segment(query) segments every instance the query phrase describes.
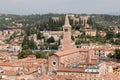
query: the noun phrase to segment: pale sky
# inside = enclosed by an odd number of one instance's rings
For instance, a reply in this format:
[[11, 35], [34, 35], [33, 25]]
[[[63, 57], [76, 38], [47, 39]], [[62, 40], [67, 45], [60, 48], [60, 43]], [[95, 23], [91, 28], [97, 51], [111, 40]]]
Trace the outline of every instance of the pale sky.
[[49, 12], [54, 13], [99, 13], [99, 14], [115, 12], [120, 12], [120, 0], [0, 0], [0, 13], [13, 14], [38, 14], [51, 13]]

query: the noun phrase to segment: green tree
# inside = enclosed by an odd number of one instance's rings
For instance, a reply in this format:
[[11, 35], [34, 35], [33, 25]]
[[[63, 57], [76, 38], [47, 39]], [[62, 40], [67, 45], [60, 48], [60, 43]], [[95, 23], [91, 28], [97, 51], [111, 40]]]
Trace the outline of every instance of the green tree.
[[58, 45], [56, 44], [51, 44], [53, 45], [49, 45], [49, 49], [58, 50]]
[[106, 37], [107, 39], [111, 39], [111, 38], [115, 37], [115, 33], [111, 31], [108, 31]]
[[120, 59], [120, 49], [116, 49], [114, 54], [114, 58], [119, 59]]
[[116, 39], [118, 40], [115, 40], [114, 44], [119, 45], [120, 45], [120, 39]]
[[47, 39], [47, 43], [54, 43], [55, 41], [54, 37], [51, 36], [51, 37]]
[[71, 39], [74, 41], [75, 40], [74, 36], [72, 34]]
[[50, 53], [49, 51], [49, 56], [51, 56], [56, 52], [52, 51]]
[[37, 34], [37, 39], [41, 39], [40, 40], [44, 37], [43, 36], [39, 31]]
[[24, 50], [29, 48], [29, 39], [27, 35], [25, 35], [23, 41], [22, 46]]
[[37, 49], [37, 46], [33, 39], [33, 37], [29, 42], [29, 48], [32, 49]]
[[46, 53], [42, 51], [39, 51], [35, 53], [36, 58], [43, 58], [47, 59], [48, 57]]
[[41, 58], [42, 57], [41, 52], [41, 51], [35, 53], [36, 58]]
[[19, 52], [18, 58], [20, 59], [25, 58], [28, 56], [34, 54], [29, 50], [22, 50], [20, 54]]
[[110, 58], [113, 58], [114, 55], [111, 53], [110, 52], [107, 56]]
[[119, 38], [120, 38], [120, 33], [116, 34], [116, 37]]
[[88, 17], [88, 22], [87, 23], [91, 25], [95, 24], [94, 23], [92, 19], [92, 17], [90, 17], [89, 19]]

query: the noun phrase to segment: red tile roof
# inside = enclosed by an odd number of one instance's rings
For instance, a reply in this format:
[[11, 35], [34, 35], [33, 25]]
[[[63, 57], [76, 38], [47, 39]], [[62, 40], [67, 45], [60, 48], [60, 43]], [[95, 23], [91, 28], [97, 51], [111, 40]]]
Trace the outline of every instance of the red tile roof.
[[[73, 76], [69, 76], [57, 75], [54, 75], [50, 76], [42, 76], [34, 80], [79, 80], [77, 78]], [[81, 79], [80, 78], [80, 80], [81, 80]]]
[[85, 71], [85, 69], [81, 68], [61, 68], [56, 71], [61, 72], [73, 72], [84, 73]]
[[73, 49], [63, 50], [56, 52], [55, 55], [59, 56], [63, 56], [71, 54], [77, 52], [88, 52], [90, 50], [86, 49], [74, 48]]

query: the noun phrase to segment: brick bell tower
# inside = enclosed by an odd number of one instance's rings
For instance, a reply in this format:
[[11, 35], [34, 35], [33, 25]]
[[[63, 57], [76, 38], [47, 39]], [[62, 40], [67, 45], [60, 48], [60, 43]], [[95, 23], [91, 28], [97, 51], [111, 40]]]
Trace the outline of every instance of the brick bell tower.
[[69, 23], [68, 15], [66, 15], [65, 20], [65, 24], [63, 26], [63, 37], [62, 50], [65, 50], [73, 48], [72, 44], [71, 33], [71, 25]]

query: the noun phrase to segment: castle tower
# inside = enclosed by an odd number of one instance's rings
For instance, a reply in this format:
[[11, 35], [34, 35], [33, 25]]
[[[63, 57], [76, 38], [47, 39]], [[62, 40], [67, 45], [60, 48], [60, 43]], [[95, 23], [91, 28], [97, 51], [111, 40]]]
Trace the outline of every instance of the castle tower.
[[68, 15], [66, 15], [65, 22], [65, 24], [63, 26], [63, 39], [62, 50], [65, 50], [73, 48], [72, 47], [71, 33], [71, 25], [69, 23]]

